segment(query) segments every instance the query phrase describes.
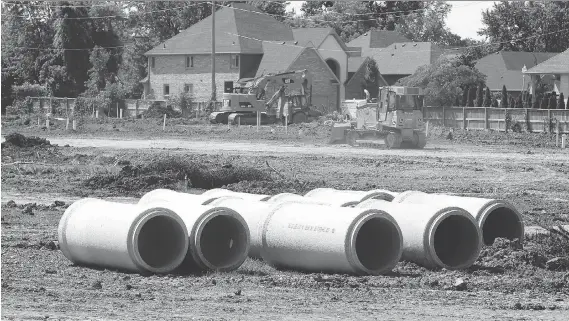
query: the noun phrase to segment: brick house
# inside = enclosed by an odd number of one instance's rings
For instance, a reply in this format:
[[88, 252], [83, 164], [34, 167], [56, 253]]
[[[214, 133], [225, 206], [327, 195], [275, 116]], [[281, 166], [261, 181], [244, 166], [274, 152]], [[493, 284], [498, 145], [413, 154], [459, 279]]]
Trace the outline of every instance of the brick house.
[[[226, 87], [232, 87], [239, 79], [251, 78], [263, 73], [306, 68], [313, 74], [314, 86], [312, 103], [316, 105], [326, 104], [337, 107], [343, 96], [342, 70], [347, 69], [347, 59], [338, 58], [338, 78], [328, 64], [334, 63], [330, 60], [339, 53], [328, 54], [329, 63], [318, 51], [318, 47], [325, 49], [331, 47], [344, 50], [345, 46], [333, 31], [324, 28], [309, 33], [316, 38], [312, 41], [306, 37], [301, 37], [307, 30], [294, 30], [250, 5], [242, 3], [233, 3], [231, 7], [224, 7], [216, 12], [216, 55], [215, 59], [216, 69], [216, 90], [218, 100]], [[209, 101], [211, 94], [211, 15], [145, 53], [148, 58], [148, 75], [143, 81], [145, 98], [165, 99], [176, 96], [184, 92], [191, 93], [196, 101]], [[274, 43], [281, 44], [280, 53], [274, 50]], [[309, 46], [311, 50], [299, 50]], [[300, 41], [295, 39], [295, 34], [299, 37]]]
[[[350, 48], [361, 48], [361, 55], [351, 55], [352, 65], [356, 65], [359, 62], [363, 62], [362, 57], [370, 57], [376, 60], [379, 71], [385, 80], [389, 85], [393, 85], [401, 78], [411, 75], [421, 66], [432, 64], [440, 57], [443, 52], [437, 45], [431, 42], [413, 42], [395, 31], [379, 30], [371, 30], [346, 44]], [[357, 69], [354, 66], [352, 70]]]
[[[519, 52], [501, 51], [486, 56], [480, 59], [476, 62], [475, 66], [482, 74], [486, 75], [486, 84], [491, 91], [497, 93], [501, 92], [503, 86], [506, 86], [508, 93], [518, 96], [525, 88], [527, 90], [531, 84], [530, 77], [524, 75], [522, 71], [523, 68], [529, 69], [543, 62], [556, 55], [556, 53], [540, 52]], [[553, 84], [553, 77], [542, 77], [542, 81]]]
[[569, 109], [567, 105], [569, 101], [569, 48], [563, 52], [555, 55], [549, 59], [540, 63], [526, 71], [525, 74], [531, 75], [531, 83], [534, 84], [537, 82], [537, 77], [540, 77], [544, 75], [552, 76], [554, 79], [554, 90], [558, 95], [563, 92], [566, 102], [566, 109]]

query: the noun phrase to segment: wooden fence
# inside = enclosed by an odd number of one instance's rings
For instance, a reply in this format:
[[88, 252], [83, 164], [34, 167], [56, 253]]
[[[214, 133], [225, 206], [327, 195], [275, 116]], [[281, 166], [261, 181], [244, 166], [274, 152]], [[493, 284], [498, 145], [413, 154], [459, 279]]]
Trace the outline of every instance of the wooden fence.
[[534, 132], [554, 132], [558, 122], [559, 124], [559, 133], [569, 133], [569, 110], [545, 109], [505, 108], [465, 107], [425, 107], [423, 110], [423, 117], [425, 122], [429, 121], [431, 125], [456, 128], [480, 130], [487, 129], [501, 131], [506, 131], [506, 119], [508, 113], [510, 120], [510, 128], [514, 124], [518, 123], [529, 131]]
[[[55, 116], [61, 116], [70, 117], [75, 110], [78, 99], [74, 98], [46, 97], [28, 97], [31, 101], [31, 112], [35, 113], [48, 114]], [[168, 101], [164, 100], [127, 99], [120, 101], [117, 105], [113, 105], [108, 112], [109, 116], [114, 117], [119, 117], [119, 109], [123, 109], [123, 117], [136, 117], [149, 109], [153, 104], [158, 104], [162, 107], [166, 107]], [[192, 110], [196, 111], [196, 116], [205, 116], [209, 102], [192, 102]], [[96, 100], [88, 98], [80, 98], [87, 102], [93, 102], [89, 108], [89, 114], [95, 114], [95, 110], [101, 107], [96, 105]], [[219, 110], [222, 106], [222, 102], [216, 102], [215, 110]], [[178, 108], [174, 107], [175, 111]]]

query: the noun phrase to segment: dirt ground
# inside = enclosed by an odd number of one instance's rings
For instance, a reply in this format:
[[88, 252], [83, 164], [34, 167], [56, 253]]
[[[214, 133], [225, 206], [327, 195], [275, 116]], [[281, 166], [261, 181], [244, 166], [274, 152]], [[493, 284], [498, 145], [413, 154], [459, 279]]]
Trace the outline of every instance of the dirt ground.
[[[222, 134], [223, 126], [215, 126], [216, 135], [207, 135], [207, 125], [193, 131], [193, 136], [172, 133], [136, 135], [132, 132], [88, 131], [72, 134], [61, 131], [47, 131], [3, 123], [3, 135], [17, 131], [44, 137], [57, 146], [25, 147], [6, 146], [2, 148], [2, 319], [88, 319], [95, 318], [123, 320], [172, 319], [196, 320], [217, 319], [277, 320], [302, 319], [412, 319], [446, 320], [467, 319], [566, 320], [569, 313], [569, 271], [566, 267], [554, 268], [543, 263], [553, 258], [569, 256], [558, 239], [551, 237], [531, 237], [522, 248], [513, 243], [503, 242], [485, 250], [472, 268], [464, 271], [429, 270], [402, 261], [389, 276], [360, 276], [311, 274], [276, 270], [262, 262], [249, 260], [236, 272], [189, 276], [148, 276], [74, 266], [57, 250], [57, 225], [62, 214], [71, 201], [88, 196], [131, 202], [154, 188], [165, 187], [188, 192], [198, 192], [204, 188], [224, 186], [235, 190], [260, 193], [303, 192], [316, 187], [362, 189], [383, 188], [395, 191], [416, 190], [508, 199], [522, 212], [527, 225], [550, 225], [569, 224], [569, 151], [551, 148], [535, 139], [524, 143], [523, 137], [491, 134], [482, 139], [459, 133], [450, 141], [445, 133], [434, 134], [425, 150], [394, 150], [359, 148], [326, 144], [326, 130], [315, 127], [313, 136], [297, 135], [281, 138], [251, 133], [255, 129], [245, 129], [225, 139], [215, 137]], [[466, 283], [465, 287], [454, 286], [459, 278]], [[204, 167], [211, 176], [202, 176]]]

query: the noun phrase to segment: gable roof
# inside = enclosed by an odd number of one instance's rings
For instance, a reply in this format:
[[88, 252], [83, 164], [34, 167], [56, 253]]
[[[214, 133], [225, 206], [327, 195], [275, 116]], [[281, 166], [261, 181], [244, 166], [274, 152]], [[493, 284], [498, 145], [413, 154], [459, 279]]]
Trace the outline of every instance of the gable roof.
[[385, 48], [395, 43], [411, 42], [412, 41], [396, 31], [382, 30], [374, 30], [376, 29], [368, 31], [359, 37], [347, 43], [347, 46], [351, 47], [374, 48]]
[[569, 48], [563, 52], [556, 55], [543, 62], [542, 62], [526, 71], [526, 73], [531, 74], [562, 74], [569, 73]]
[[[360, 59], [353, 59], [352, 63], [352, 67], [356, 67], [354, 71], [349, 71], [353, 73], [352, 77], [348, 78], [345, 83], [347, 87], [350, 83], [351, 83], [353, 79], [357, 78], [356, 74], [363, 72], [363, 68], [367, 65], [368, 60], [373, 59], [369, 57], [364, 58], [360, 57], [354, 57], [357, 58], [362, 58]], [[378, 74], [379, 78], [377, 84], [381, 86], [387, 86], [388, 84], [386, 80], [385, 80], [382, 75], [380, 71]], [[357, 67], [355, 66], [359, 63]], [[350, 66], [350, 61], [349, 64]]]
[[353, 72], [357, 72], [357, 71], [360, 67], [369, 57], [363, 57], [359, 56], [361, 57], [348, 57], [348, 71], [349, 73]]
[[[216, 52], [221, 53], [239, 53], [262, 54], [262, 42], [253, 39], [276, 41], [290, 41], [294, 39], [292, 31], [289, 27], [250, 5], [243, 3], [233, 3], [231, 7], [224, 7], [216, 12], [215, 40]], [[145, 55], [199, 54], [211, 53], [211, 31], [212, 15], [182, 31], [178, 34], [145, 53]]]
[[431, 64], [438, 59], [442, 51], [436, 44], [429, 42], [410, 42], [408, 43], [394, 43], [385, 48], [376, 48], [362, 49], [362, 56], [369, 56], [376, 60], [379, 70], [382, 75], [411, 75], [421, 66]]
[[332, 35], [340, 45], [344, 51], [348, 52], [349, 50], [346, 45], [333, 28], [327, 27], [325, 28], [298, 28], [292, 29], [294, 38], [298, 43], [300, 45], [305, 46], [309, 43], [312, 43], [314, 47], [319, 48], [329, 35]]
[[[482, 74], [487, 75], [486, 84], [492, 91], [501, 90], [505, 84], [507, 90], [518, 91], [522, 91], [523, 79], [522, 69], [524, 65], [529, 69], [554, 56], [554, 53], [534, 52], [515, 52], [502, 51], [485, 56], [478, 60], [475, 66]], [[525, 84], [530, 84], [527, 80]]]
[[267, 42], [263, 42], [263, 46], [264, 54], [256, 73], [255, 78], [265, 74], [286, 72], [289, 67], [303, 51], [307, 49], [302, 46], [294, 45], [294, 42], [286, 42], [283, 44]]

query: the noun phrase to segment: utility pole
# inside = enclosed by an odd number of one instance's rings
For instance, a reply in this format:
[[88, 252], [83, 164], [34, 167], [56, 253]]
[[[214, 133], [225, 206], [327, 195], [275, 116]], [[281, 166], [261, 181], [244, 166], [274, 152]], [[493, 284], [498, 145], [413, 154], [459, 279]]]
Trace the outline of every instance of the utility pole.
[[216, 7], [215, 2], [216, 1], [212, 0], [212, 31], [211, 35], [212, 39], [211, 47], [212, 45], [211, 58], [211, 64], [212, 68], [211, 70], [212, 76], [211, 74], [212, 82], [212, 92], [211, 96], [212, 106], [212, 112], [215, 106], [216, 96], [216, 89], [215, 68], [215, 15]]

